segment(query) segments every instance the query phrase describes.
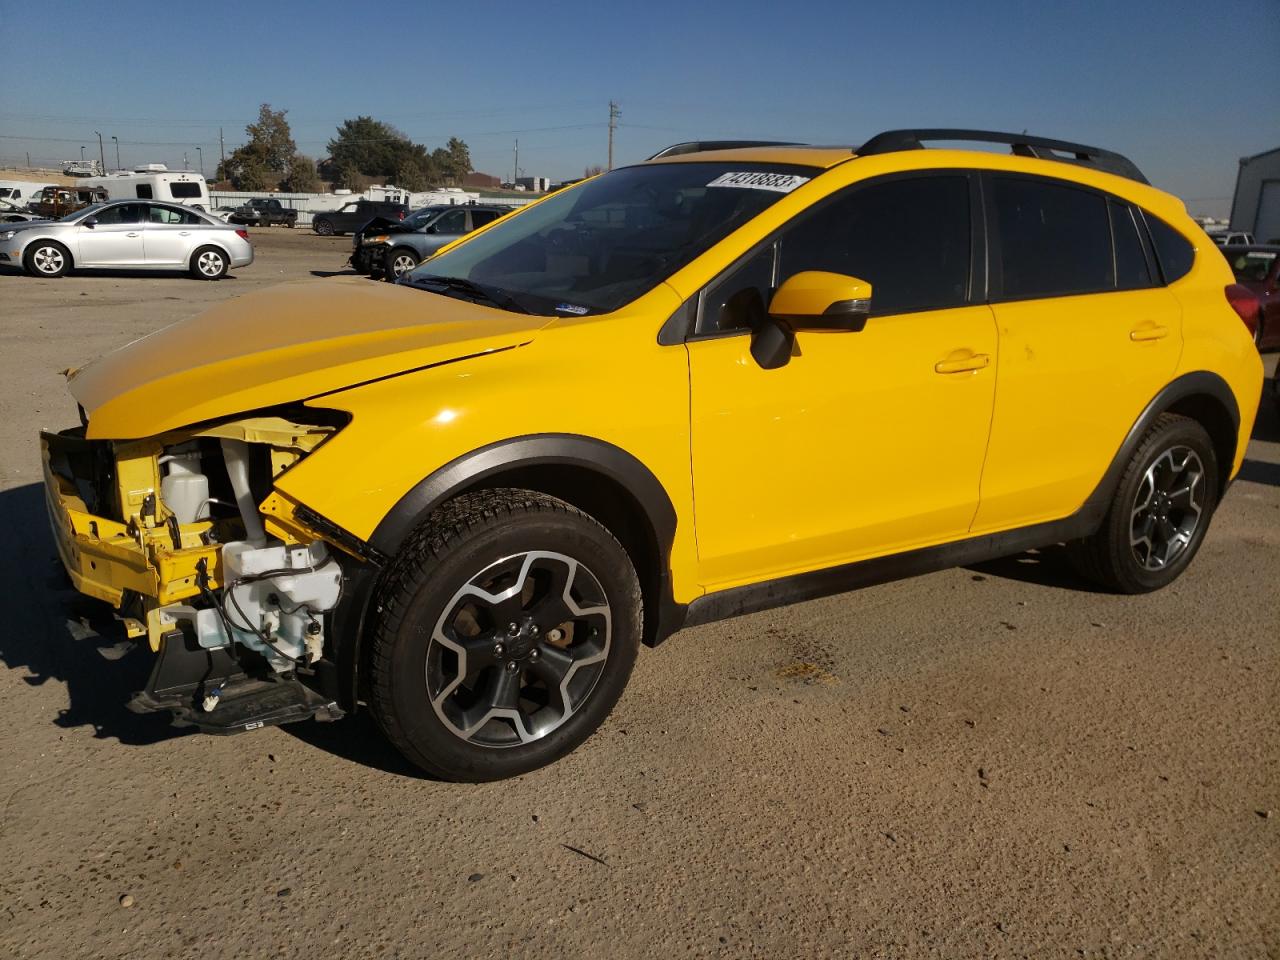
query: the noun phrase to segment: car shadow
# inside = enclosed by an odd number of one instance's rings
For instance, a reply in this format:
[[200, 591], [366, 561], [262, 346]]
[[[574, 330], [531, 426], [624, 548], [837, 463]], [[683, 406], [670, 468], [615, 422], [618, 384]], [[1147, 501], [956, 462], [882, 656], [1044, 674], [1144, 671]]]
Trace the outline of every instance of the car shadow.
[[309, 721], [282, 726], [281, 730], [310, 746], [348, 761], [390, 774], [420, 780], [435, 780], [430, 775], [413, 765], [400, 754], [385, 737], [367, 708], [363, 708], [358, 714], [335, 722]]
[[126, 745], [149, 745], [189, 733], [170, 726], [166, 715], [135, 715], [124, 706], [132, 695], [145, 686], [153, 660], [145, 647], [130, 642], [106, 605], [85, 598], [73, 589], [57, 558], [40, 483], [0, 490], [0, 529], [6, 530], [6, 549], [0, 552], [0, 594], [9, 598], [6, 629], [0, 633], [0, 662], [10, 670], [27, 672], [22, 681], [33, 687], [56, 681], [66, 686], [67, 703], [53, 722], [61, 728], [93, 727], [95, 738], [116, 739]]
[[[80, 278], [94, 278], [111, 279], [132, 278], [136, 279], [149, 278], [192, 279], [189, 271], [181, 268], [166, 270], [89, 269], [81, 270], [73, 268], [65, 275]], [[11, 265], [0, 265], [0, 275], [16, 276], [49, 282], [55, 282], [63, 278], [50, 278], [30, 276], [21, 267], [17, 267]], [[238, 279], [234, 272], [227, 272], [218, 282]]]
[[1052, 588], [1084, 593], [1106, 593], [1102, 588], [1080, 576], [1069, 563], [1065, 546], [1059, 545], [1026, 551], [1013, 555], [979, 563], [967, 565], [965, 569], [978, 576], [987, 576], [1039, 585]]

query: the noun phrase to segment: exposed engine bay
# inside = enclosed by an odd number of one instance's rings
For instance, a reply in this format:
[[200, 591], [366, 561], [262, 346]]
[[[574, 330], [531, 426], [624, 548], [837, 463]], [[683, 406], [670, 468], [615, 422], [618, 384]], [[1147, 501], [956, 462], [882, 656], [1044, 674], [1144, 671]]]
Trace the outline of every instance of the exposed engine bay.
[[[328, 618], [342, 597], [344, 576], [337, 549], [295, 519], [293, 505], [273, 490], [274, 480], [336, 431], [340, 423], [299, 423], [292, 418], [264, 416], [141, 441], [86, 441], [82, 429], [44, 435], [47, 496], [62, 559], [78, 589], [111, 603], [132, 638], [146, 636], [158, 657], [148, 686], [130, 705], [137, 711], [170, 709], [180, 723], [191, 723], [213, 732], [230, 732], [308, 716], [338, 716], [342, 712], [309, 681], [326, 652]], [[306, 411], [306, 417], [323, 421], [325, 411]]]

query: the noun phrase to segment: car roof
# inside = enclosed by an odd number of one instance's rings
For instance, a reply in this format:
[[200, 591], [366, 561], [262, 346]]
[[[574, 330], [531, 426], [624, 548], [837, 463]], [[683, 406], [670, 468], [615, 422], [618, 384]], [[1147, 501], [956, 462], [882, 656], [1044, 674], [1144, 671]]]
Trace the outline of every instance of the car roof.
[[1280, 254], [1280, 244], [1226, 244], [1219, 248], [1225, 251], [1230, 251], [1236, 253], [1252, 253], [1250, 252]]

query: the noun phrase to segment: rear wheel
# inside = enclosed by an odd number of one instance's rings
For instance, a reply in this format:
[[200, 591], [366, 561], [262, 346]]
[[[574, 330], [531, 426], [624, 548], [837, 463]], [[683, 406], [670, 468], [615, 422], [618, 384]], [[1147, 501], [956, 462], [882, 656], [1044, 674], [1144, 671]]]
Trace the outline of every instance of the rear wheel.
[[33, 276], [56, 278], [65, 275], [71, 267], [71, 257], [68, 249], [61, 244], [50, 240], [41, 240], [34, 243], [26, 250], [23, 260], [26, 271]]
[[1203, 541], [1218, 499], [1218, 466], [1213, 444], [1201, 424], [1186, 417], [1168, 414], [1159, 417], [1139, 443], [1120, 480], [1103, 523], [1094, 535], [1069, 545], [1069, 553], [1076, 568], [1088, 578], [1120, 593], [1143, 593], [1162, 588], [1176, 579], [1187, 567]]
[[384, 266], [383, 270], [385, 279], [390, 282], [394, 282], [418, 265], [420, 261], [416, 253], [408, 248], [396, 248], [385, 254], [383, 260]]
[[553, 762], [578, 746], [602, 723], [620, 696], [634, 664], [641, 633], [642, 604], [638, 580], [629, 557], [612, 535], [593, 519], [557, 499], [527, 490], [502, 489], [466, 494], [440, 507], [413, 537], [390, 568], [375, 607], [380, 613], [371, 641], [371, 707], [385, 733], [408, 759], [433, 775], [460, 781], [486, 781], [514, 776]]
[[325, 219], [321, 219], [314, 222], [314, 229], [319, 235], [326, 236], [333, 236], [335, 232], [332, 222]]
[[218, 248], [207, 245], [196, 250], [191, 259], [190, 272], [195, 278], [205, 280], [217, 280], [225, 276], [229, 268], [229, 259], [226, 253]]

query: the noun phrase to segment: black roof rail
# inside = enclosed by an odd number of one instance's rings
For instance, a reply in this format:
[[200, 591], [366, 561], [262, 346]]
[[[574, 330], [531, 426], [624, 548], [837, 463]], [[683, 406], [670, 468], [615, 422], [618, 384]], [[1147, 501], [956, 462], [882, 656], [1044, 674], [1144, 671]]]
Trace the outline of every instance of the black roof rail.
[[1077, 143], [1027, 135], [968, 129], [933, 128], [929, 129], [908, 129], [887, 131], [874, 136], [855, 151], [859, 157], [924, 148], [924, 141], [967, 141], [1008, 144], [1016, 155], [1077, 164], [1091, 167], [1145, 184], [1150, 183], [1134, 163], [1119, 153]]
[[781, 146], [796, 146], [801, 144], [789, 141], [735, 140], [712, 140], [683, 142], [670, 146], [647, 158], [647, 160], [653, 160], [661, 158], [699, 152], [756, 147]]

